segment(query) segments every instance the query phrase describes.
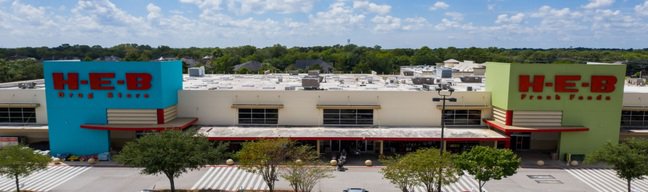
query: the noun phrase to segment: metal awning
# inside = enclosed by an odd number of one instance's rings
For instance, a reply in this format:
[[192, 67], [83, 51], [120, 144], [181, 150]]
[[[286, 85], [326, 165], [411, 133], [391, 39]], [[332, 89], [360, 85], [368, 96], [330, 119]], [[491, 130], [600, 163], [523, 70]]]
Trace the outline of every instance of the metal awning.
[[[254, 140], [268, 138], [288, 138], [298, 140], [376, 140], [399, 141], [439, 141], [441, 134], [441, 128], [419, 127], [397, 128], [371, 128], [339, 127], [235, 127], [216, 127], [204, 126], [199, 129], [198, 133], [204, 134], [211, 140]], [[486, 128], [445, 128], [444, 140], [449, 141], [506, 141], [508, 137], [497, 132]]]
[[[491, 107], [488, 105], [446, 105], [445, 108], [450, 110], [454, 110], [471, 109], [488, 109]], [[437, 105], [435, 106], [439, 109], [442, 109], [442, 105]]]
[[490, 127], [498, 130], [507, 134], [509, 133], [518, 132], [584, 132], [589, 131], [589, 128], [580, 126], [573, 126], [551, 127], [532, 127], [512, 126], [506, 125], [493, 120], [484, 120], [485, 123]]
[[175, 119], [163, 124], [84, 124], [79, 127], [87, 129], [103, 130], [124, 131], [156, 131], [168, 129], [185, 129], [193, 124], [199, 119], [195, 118], [177, 118]]
[[622, 110], [635, 111], [648, 111], [648, 106], [624, 106], [623, 105]]
[[281, 109], [285, 106], [282, 104], [232, 104], [231, 108], [242, 108], [261, 109], [266, 109], [264, 108], [273, 109]]
[[13, 132], [17, 131], [24, 132], [47, 132], [48, 130], [48, 125], [34, 124], [24, 124], [16, 125], [8, 124], [6, 125], [0, 125], [0, 133], [5, 132]]
[[379, 105], [352, 105], [334, 104], [318, 104], [317, 107], [317, 109], [379, 109], [382, 107]]
[[38, 103], [0, 103], [0, 107], [9, 108], [35, 108], [40, 106], [40, 104]]

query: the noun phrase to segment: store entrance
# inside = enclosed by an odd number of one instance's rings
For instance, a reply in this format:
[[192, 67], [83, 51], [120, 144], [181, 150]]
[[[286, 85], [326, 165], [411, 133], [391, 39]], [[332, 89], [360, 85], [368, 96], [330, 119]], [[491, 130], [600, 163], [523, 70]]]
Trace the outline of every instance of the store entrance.
[[320, 147], [323, 151], [321, 152], [325, 153], [334, 158], [338, 157], [344, 153], [346, 154], [348, 158], [358, 157], [365, 154], [370, 155], [375, 154], [376, 147], [375, 141], [357, 140], [321, 140], [320, 143]]
[[510, 135], [511, 143], [511, 149], [514, 151], [528, 151], [530, 148], [531, 134], [529, 133], [514, 133]]

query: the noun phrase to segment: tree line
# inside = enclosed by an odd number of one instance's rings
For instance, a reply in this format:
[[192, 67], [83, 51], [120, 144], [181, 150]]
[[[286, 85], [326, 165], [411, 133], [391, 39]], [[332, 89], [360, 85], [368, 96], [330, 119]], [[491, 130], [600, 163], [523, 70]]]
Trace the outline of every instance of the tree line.
[[20, 66], [47, 60], [75, 59], [87, 61], [98, 60], [106, 60], [110, 57], [125, 61], [144, 61], [155, 60], [161, 57], [168, 58], [184, 59], [206, 67], [208, 73], [235, 73], [233, 66], [242, 63], [250, 61], [257, 61], [263, 63], [263, 70], [284, 71], [294, 69], [295, 60], [306, 59], [321, 59], [333, 65], [335, 71], [343, 73], [355, 72], [356, 73], [374, 71], [380, 74], [389, 74], [398, 73], [400, 66], [417, 65], [429, 65], [449, 59], [470, 60], [480, 63], [488, 61], [498, 62], [519, 63], [584, 63], [589, 61], [598, 62], [621, 62], [629, 64], [628, 74], [633, 74], [644, 69], [648, 64], [648, 49], [607, 49], [573, 48], [540, 49], [522, 48], [507, 49], [494, 47], [482, 48], [471, 47], [467, 48], [448, 47], [444, 48], [430, 48], [426, 46], [419, 48], [406, 48], [384, 49], [378, 45], [371, 47], [351, 44], [343, 45], [300, 47], [289, 47], [279, 44], [267, 47], [257, 47], [248, 45], [235, 47], [185, 48], [174, 48], [167, 46], [152, 47], [148, 45], [128, 44], [122, 44], [111, 47], [63, 44], [56, 47], [36, 47], [4, 48], [0, 49], [0, 70], [4, 72], [2, 82], [31, 79], [32, 67], [24, 68]]

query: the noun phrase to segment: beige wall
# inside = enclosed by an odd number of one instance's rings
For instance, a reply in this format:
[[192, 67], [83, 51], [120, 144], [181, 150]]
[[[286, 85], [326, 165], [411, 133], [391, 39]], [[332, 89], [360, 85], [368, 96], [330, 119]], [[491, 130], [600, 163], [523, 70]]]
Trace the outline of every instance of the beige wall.
[[624, 93], [623, 98], [623, 106], [644, 106], [648, 107], [648, 93]]
[[[379, 126], [440, 126], [440, 111], [436, 106], [441, 103], [432, 102], [432, 98], [438, 96], [436, 92], [410, 91], [257, 91], [235, 90], [231, 91], [183, 90], [179, 92], [178, 117], [199, 117], [198, 124], [207, 125], [237, 125], [237, 109], [231, 108], [232, 104], [284, 104], [283, 108], [279, 110], [279, 125], [300, 126], [322, 126], [322, 109], [317, 109], [316, 105], [380, 105], [381, 109], [374, 110], [374, 125]], [[458, 103], [447, 103], [454, 105], [490, 105], [490, 92], [455, 92], [452, 96], [458, 99]], [[482, 111], [482, 117], [490, 117], [490, 109]]]
[[47, 119], [45, 91], [44, 89], [0, 89], [0, 103], [37, 103], [41, 105], [36, 108], [36, 124], [47, 124]]

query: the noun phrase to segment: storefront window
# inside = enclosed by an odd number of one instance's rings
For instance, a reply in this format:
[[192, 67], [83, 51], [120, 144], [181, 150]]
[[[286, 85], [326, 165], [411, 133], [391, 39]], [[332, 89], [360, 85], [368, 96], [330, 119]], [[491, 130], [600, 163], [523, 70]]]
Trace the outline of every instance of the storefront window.
[[444, 117], [445, 125], [452, 126], [480, 126], [481, 124], [481, 110], [445, 110], [444, 115]]
[[324, 118], [323, 124], [326, 125], [373, 125], [373, 109], [324, 109], [324, 115], [323, 120]]
[[0, 108], [0, 123], [6, 124], [19, 123], [36, 123], [36, 119], [35, 108]]
[[622, 111], [621, 123], [621, 127], [623, 128], [640, 129], [648, 129], [648, 111]]
[[242, 108], [238, 110], [238, 120], [239, 124], [254, 125], [258, 124], [259, 125], [274, 125], [278, 124], [278, 109], [246, 109]]

